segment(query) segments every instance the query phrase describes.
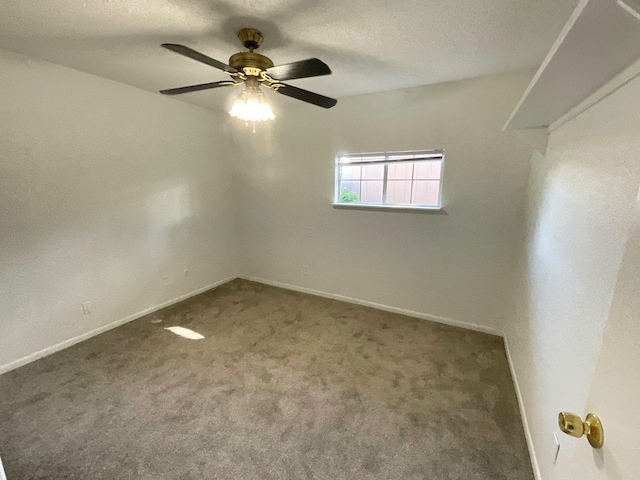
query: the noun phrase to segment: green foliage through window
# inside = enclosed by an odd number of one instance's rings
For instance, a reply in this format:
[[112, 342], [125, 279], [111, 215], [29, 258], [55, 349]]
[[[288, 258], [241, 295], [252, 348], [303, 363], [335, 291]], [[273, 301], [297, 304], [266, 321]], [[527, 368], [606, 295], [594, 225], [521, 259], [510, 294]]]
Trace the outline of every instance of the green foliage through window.
[[344, 188], [343, 188], [340, 194], [340, 202], [343, 203], [357, 203], [359, 200], [359, 195], [355, 192], [349, 191], [346, 187]]

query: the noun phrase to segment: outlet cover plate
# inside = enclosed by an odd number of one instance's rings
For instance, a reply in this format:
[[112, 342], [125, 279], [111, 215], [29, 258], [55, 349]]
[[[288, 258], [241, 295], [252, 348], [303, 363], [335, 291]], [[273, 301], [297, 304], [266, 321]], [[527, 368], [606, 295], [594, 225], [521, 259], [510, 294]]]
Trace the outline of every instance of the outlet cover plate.
[[82, 303], [82, 310], [84, 315], [88, 315], [92, 313], [92, 306], [91, 302], [86, 302]]

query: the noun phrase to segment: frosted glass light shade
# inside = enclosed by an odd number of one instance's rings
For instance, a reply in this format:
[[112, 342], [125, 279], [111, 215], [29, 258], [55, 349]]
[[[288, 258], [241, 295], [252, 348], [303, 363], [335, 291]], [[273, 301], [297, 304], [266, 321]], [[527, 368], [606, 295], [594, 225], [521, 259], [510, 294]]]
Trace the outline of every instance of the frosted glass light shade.
[[240, 92], [229, 113], [232, 116], [238, 118], [246, 122], [259, 122], [276, 119], [268, 100], [259, 89], [247, 89]]

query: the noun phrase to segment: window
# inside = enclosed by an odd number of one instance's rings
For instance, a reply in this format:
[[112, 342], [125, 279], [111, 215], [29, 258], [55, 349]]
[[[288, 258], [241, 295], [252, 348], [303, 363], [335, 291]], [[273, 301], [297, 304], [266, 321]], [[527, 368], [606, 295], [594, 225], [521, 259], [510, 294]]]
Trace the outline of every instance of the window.
[[437, 209], [441, 208], [441, 198], [444, 151], [440, 150], [374, 153], [344, 154], [336, 157], [336, 182], [335, 205], [341, 205]]

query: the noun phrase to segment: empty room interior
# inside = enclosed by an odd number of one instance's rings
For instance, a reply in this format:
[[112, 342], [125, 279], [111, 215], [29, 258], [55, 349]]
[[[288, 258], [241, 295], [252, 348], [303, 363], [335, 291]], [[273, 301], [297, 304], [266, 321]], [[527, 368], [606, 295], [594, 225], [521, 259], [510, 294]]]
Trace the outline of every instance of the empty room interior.
[[639, 480], [640, 313], [640, 0], [311, 1], [181, 0], [4, 0], [0, 5], [0, 480], [190, 479], [449, 480]]

